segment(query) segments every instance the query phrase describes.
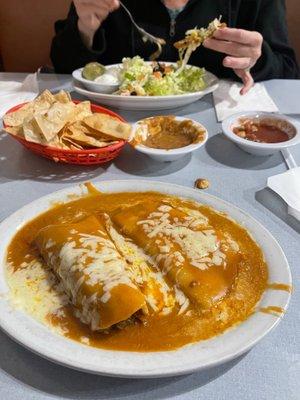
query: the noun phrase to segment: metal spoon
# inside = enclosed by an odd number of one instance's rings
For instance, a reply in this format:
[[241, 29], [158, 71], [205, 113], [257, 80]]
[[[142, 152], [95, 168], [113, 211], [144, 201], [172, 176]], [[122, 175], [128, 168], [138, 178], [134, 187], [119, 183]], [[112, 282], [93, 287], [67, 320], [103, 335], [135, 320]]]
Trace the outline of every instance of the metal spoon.
[[158, 58], [162, 51], [162, 45], [165, 45], [165, 40], [157, 37], [147, 32], [136, 23], [131, 13], [125, 5], [120, 1], [119, 0], [120, 5], [125, 11], [128, 15], [132, 23], [138, 32], [141, 34], [142, 38], [145, 42], [148, 40], [151, 42], [156, 44], [158, 48], [158, 50], [153, 53], [150, 57], [151, 60], [156, 60], [154, 59]]

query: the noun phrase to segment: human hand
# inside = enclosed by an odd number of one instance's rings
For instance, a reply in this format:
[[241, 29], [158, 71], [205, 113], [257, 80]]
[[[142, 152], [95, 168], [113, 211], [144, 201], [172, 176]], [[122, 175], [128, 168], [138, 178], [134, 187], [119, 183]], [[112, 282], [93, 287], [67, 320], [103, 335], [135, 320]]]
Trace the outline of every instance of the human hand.
[[109, 13], [113, 11], [119, 7], [119, 0], [74, 0], [74, 3], [78, 17], [78, 29], [82, 36], [84, 42], [88, 47], [92, 47], [93, 38], [95, 33], [100, 26], [102, 22], [106, 19]]
[[240, 77], [244, 85], [241, 91], [242, 95], [247, 93], [253, 85], [254, 81], [252, 76], [250, 70], [256, 63], [261, 56], [263, 39], [262, 35], [258, 32], [232, 28], [217, 29], [212, 38], [206, 39], [203, 45], [207, 48], [213, 50], [223, 53], [227, 55], [223, 61], [223, 65], [228, 68], [232, 68], [236, 74], [236, 75]]

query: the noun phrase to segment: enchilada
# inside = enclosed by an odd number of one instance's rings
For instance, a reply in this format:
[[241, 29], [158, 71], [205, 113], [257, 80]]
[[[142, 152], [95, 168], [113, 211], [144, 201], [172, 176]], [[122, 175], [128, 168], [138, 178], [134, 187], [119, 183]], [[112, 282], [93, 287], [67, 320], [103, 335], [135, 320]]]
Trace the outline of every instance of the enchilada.
[[145, 306], [145, 297], [135, 284], [128, 273], [126, 261], [121, 257], [107, 233], [104, 222], [92, 215], [74, 224], [51, 225], [40, 230], [35, 239], [35, 243], [44, 259], [62, 283], [65, 290], [74, 306], [75, 315], [83, 322], [89, 325], [92, 330], [106, 329], [119, 322], [124, 321], [131, 317]]
[[209, 308], [215, 302], [224, 297], [233, 284], [238, 272], [238, 266], [241, 259], [238, 246], [234, 241], [224, 236], [221, 231], [214, 228], [210, 225], [208, 220], [200, 211], [190, 209], [186, 207], [178, 207], [169, 200], [153, 202], [140, 202], [130, 207], [122, 207], [113, 214], [112, 219], [120, 229], [122, 233], [126, 234], [154, 258], [164, 275], [168, 276], [172, 283], [178, 286], [186, 296], [203, 308]]
[[[89, 184], [89, 195], [77, 198], [72, 197], [67, 203], [57, 204], [19, 229], [8, 248], [7, 261], [7, 278], [14, 304], [57, 333], [86, 345], [108, 349], [131, 351], [153, 351], [172, 350], [187, 344], [213, 337], [245, 319], [255, 311], [255, 307], [267, 285], [268, 272], [262, 251], [246, 229], [224, 214], [204, 205], [185, 199], [155, 192], [134, 192], [100, 193]], [[93, 246], [90, 236], [101, 237], [119, 261], [128, 280], [129, 296], [116, 298], [115, 306], [111, 308], [110, 321], [95, 330], [91, 330], [91, 322], [82, 318], [82, 296], [84, 284], [80, 286], [76, 296], [62, 288], [64, 281], [59, 275], [61, 250], [64, 245], [75, 240], [75, 247], [71, 249], [72, 259], [76, 261], [75, 253], [86, 245]], [[77, 266], [75, 261], [68, 271], [68, 278], [77, 282], [78, 277], [72, 278]], [[172, 264], [167, 261], [177, 250], [184, 260], [177, 266], [175, 261], [180, 258], [177, 253]], [[97, 299], [104, 295], [101, 282], [89, 289], [94, 290], [98, 287]], [[109, 305], [108, 301], [95, 311], [101, 316], [105, 314], [105, 307]], [[126, 308], [131, 308], [129, 313], [122, 312], [121, 318], [113, 318], [114, 314]], [[96, 245], [96, 252], [107, 251], [105, 246]], [[132, 309], [132, 298], [139, 299]], [[116, 293], [111, 290], [110, 294], [113, 299]], [[57, 244], [51, 248], [51, 240]], [[90, 256], [94, 253], [87, 247]], [[160, 226], [160, 232], [153, 228]], [[84, 245], [78, 238], [84, 239]]]

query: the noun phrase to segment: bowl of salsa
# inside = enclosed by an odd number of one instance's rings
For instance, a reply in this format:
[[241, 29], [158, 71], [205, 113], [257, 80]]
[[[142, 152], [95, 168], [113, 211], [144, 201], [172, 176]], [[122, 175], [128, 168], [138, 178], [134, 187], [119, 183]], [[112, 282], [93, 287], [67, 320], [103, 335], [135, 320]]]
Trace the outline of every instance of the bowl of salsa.
[[174, 161], [198, 149], [204, 145], [208, 138], [208, 133], [206, 128], [199, 122], [186, 118], [169, 115], [163, 115], [146, 118], [137, 122], [133, 127], [134, 137], [129, 143], [138, 151], [147, 155], [154, 160], [161, 162], [167, 162]]
[[250, 112], [232, 116], [222, 122], [222, 128], [225, 135], [242, 149], [248, 153], [260, 156], [265, 156], [274, 154], [282, 149], [296, 145], [300, 143], [300, 123], [292, 118], [279, 114]]

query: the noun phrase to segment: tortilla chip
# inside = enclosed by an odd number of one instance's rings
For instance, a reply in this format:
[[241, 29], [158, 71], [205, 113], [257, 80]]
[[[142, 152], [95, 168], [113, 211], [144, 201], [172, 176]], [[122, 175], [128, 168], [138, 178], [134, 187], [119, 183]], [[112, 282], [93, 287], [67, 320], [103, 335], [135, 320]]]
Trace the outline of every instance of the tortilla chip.
[[55, 101], [54, 97], [49, 90], [46, 90], [34, 100], [26, 104], [20, 108], [16, 111], [8, 114], [3, 117], [3, 120], [6, 125], [13, 126], [17, 126], [22, 125], [25, 119], [37, 112], [39, 113], [46, 112]]
[[105, 135], [98, 134], [100, 133], [96, 131], [89, 127], [81, 121], [74, 121], [76, 122], [69, 123], [65, 125], [58, 135], [63, 136], [69, 132], [71, 132], [74, 136], [84, 134], [88, 136], [104, 142], [110, 142], [113, 140]]
[[75, 149], [82, 150], [83, 148], [82, 146], [74, 141], [70, 138], [63, 137], [61, 142], [63, 146], [68, 149]]
[[86, 125], [81, 121], [78, 120], [78, 121], [73, 122], [66, 125], [65, 124], [65, 129], [66, 131], [69, 130], [73, 133], [75, 134], [78, 133], [78, 134], [83, 133], [87, 135], [94, 136], [92, 135], [93, 131], [93, 130]]
[[47, 102], [51, 105], [51, 104], [55, 103], [56, 100], [54, 95], [47, 89], [46, 88], [39, 96], [38, 95], [34, 101], [35, 104]]
[[71, 102], [67, 103], [62, 103], [56, 102], [49, 109], [46, 114], [39, 114], [34, 117], [37, 123], [40, 130], [41, 130], [44, 137], [47, 141], [51, 141], [58, 133], [64, 126], [69, 120], [74, 110], [75, 105]]
[[75, 105], [72, 101], [69, 93], [62, 91], [54, 95], [48, 90], [46, 90], [34, 100], [16, 111], [5, 116], [4, 121], [7, 126], [6, 131], [15, 135], [22, 137], [29, 141], [58, 148], [67, 149], [101, 148], [116, 143], [121, 139], [128, 139], [131, 129], [130, 125], [122, 122], [115, 118], [105, 114], [93, 114], [91, 110], [91, 105], [89, 101], [84, 101]]
[[103, 135], [116, 139], [129, 140], [131, 133], [131, 128], [130, 124], [125, 123], [121, 121], [106, 114], [100, 113], [96, 113], [92, 115], [83, 119], [83, 121], [86, 125], [99, 132]]
[[33, 116], [42, 114], [46, 114], [50, 108], [54, 103], [50, 104], [47, 100], [43, 101], [42, 100], [34, 104], [33, 107]]
[[68, 127], [64, 132], [62, 138], [62, 140], [73, 140], [71, 141], [86, 147], [93, 147], [98, 148], [105, 147], [115, 142], [109, 141], [111, 142], [103, 141], [99, 140], [85, 133], [89, 130], [85, 127], [84, 126], [82, 130], [79, 122], [79, 124], [75, 124], [68, 126]]
[[71, 121], [69, 122], [79, 121], [83, 120], [86, 117], [93, 115], [91, 110], [91, 106], [90, 101], [84, 101], [75, 105], [74, 114]]
[[118, 139], [116, 139], [103, 133], [92, 128], [87, 125], [82, 121], [80, 121], [82, 124], [83, 129], [84, 127], [84, 132], [88, 135], [93, 137], [98, 140], [100, 140], [104, 142], [110, 142], [114, 140], [114, 139], [118, 141], [120, 140]]
[[8, 114], [4, 115], [3, 120], [5, 124], [11, 127], [14, 127], [22, 125], [22, 124], [26, 118], [27, 118], [32, 114], [33, 110], [33, 104], [31, 103], [27, 103], [16, 111], [12, 112]]
[[2, 129], [7, 132], [16, 136], [24, 137], [23, 132], [23, 127], [22, 125], [20, 126], [8, 126], [5, 128]]
[[43, 136], [42, 132], [37, 124], [37, 123], [35, 119], [28, 118], [23, 124], [23, 134], [26, 140], [32, 142], [42, 144], [46, 144], [45, 140]]
[[58, 138], [56, 138], [52, 141], [46, 143], [48, 144], [45, 145], [55, 148], [65, 149], [69, 148], [67, 146], [63, 146], [62, 142], [61, 144]]
[[42, 94], [37, 97], [32, 103], [33, 103], [33, 116], [37, 114], [45, 114], [55, 102], [56, 101], [54, 97], [50, 91], [49, 90], [45, 90]]
[[71, 97], [69, 93], [62, 90], [61, 90], [53, 96], [55, 100], [61, 103], [67, 103], [72, 102], [72, 101]]

